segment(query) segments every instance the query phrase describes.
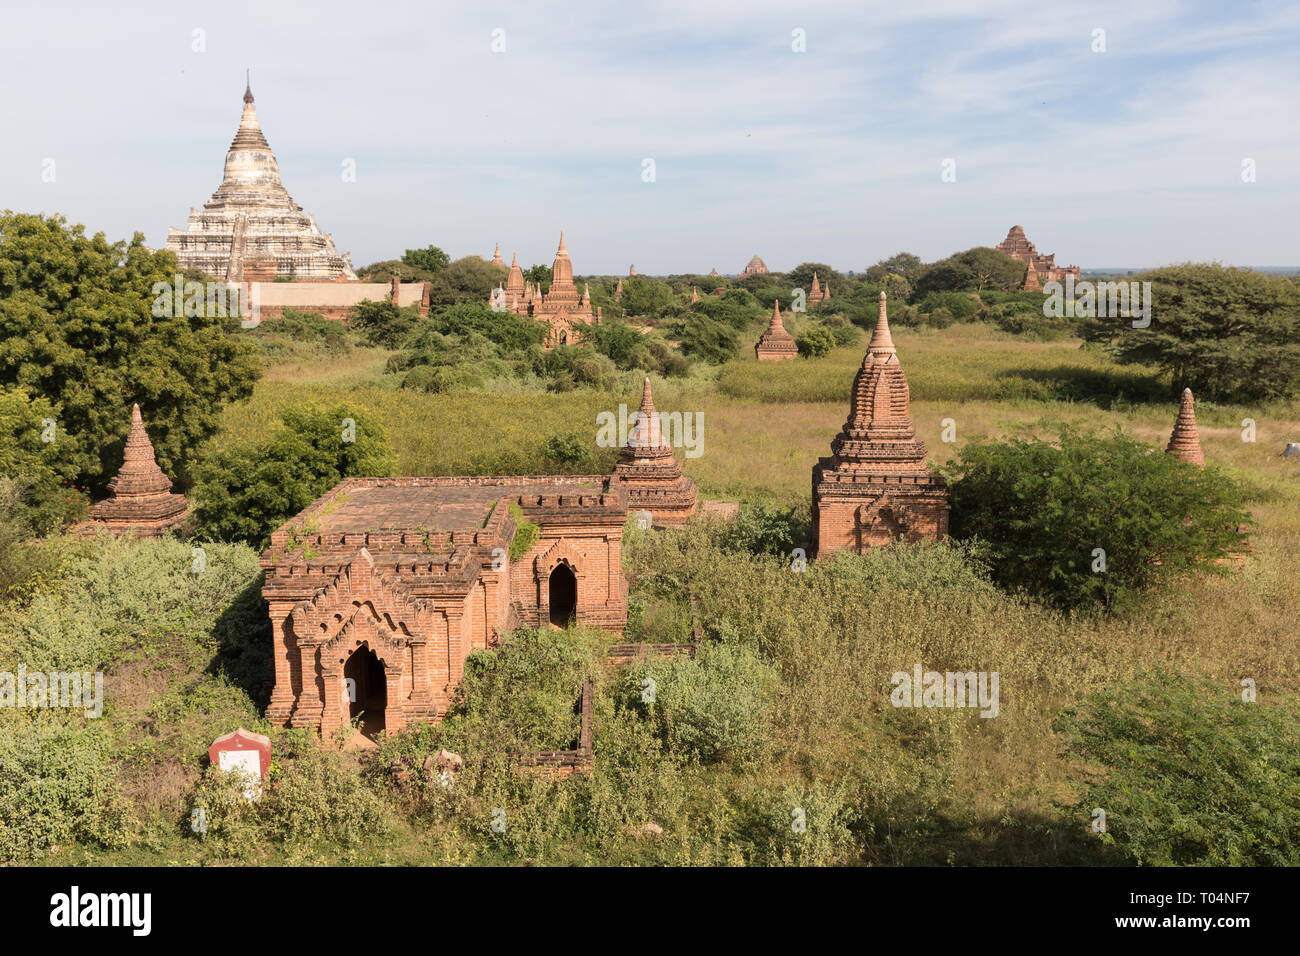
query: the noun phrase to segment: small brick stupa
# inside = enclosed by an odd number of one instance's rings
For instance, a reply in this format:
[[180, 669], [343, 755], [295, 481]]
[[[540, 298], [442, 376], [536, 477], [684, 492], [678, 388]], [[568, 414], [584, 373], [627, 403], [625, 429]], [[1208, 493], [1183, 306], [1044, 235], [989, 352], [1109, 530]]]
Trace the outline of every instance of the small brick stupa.
[[89, 535], [100, 528], [118, 534], [147, 538], [158, 537], [183, 525], [190, 512], [186, 497], [171, 493], [172, 483], [157, 465], [153, 447], [143, 424], [138, 404], [133, 406], [131, 427], [126, 441], [123, 466], [108, 485], [109, 497], [90, 507], [89, 520], [78, 527], [80, 533]]
[[878, 321], [862, 365], [854, 380], [849, 417], [831, 446], [832, 457], [820, 459], [812, 474], [813, 552], [821, 556], [844, 548], [859, 552], [894, 541], [939, 540], [947, 535], [950, 508], [948, 488], [926, 464], [924, 443], [917, 439], [909, 408], [909, 388], [889, 332], [885, 293], [881, 292]]
[[653, 403], [650, 380], [647, 376], [644, 382], [642, 402], [632, 432], [623, 448], [612, 475], [611, 488], [619, 484], [627, 496], [629, 512], [650, 511], [655, 525], [675, 526], [682, 524], [698, 512], [698, 496], [694, 482], [683, 474], [682, 467], [663, 435], [662, 423]]
[[1194, 403], [1193, 394], [1189, 388], [1185, 388], [1182, 393], [1180, 408], [1166, 451], [1177, 458], [1203, 468], [1205, 461], [1200, 442], [1194, 411]]
[[772, 316], [768, 327], [755, 346], [756, 358], [760, 361], [774, 361], [797, 358], [798, 350], [793, 337], [784, 329], [779, 310], [779, 299], [774, 304]]
[[490, 261], [493, 265], [504, 267], [505, 265], [500, 253], [499, 242], [497, 242], [495, 247], [493, 255]]

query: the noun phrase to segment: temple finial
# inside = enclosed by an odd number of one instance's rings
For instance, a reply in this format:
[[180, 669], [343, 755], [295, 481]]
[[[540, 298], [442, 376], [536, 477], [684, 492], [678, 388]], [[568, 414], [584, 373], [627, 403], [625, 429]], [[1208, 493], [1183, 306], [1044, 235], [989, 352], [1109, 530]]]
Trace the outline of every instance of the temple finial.
[[254, 98], [251, 92], [251, 70], [246, 69], [246, 89], [242, 100], [247, 104], [250, 104], [254, 102]]
[[896, 353], [889, 327], [887, 317], [886, 294], [882, 289], [879, 295], [879, 305], [878, 320], [868, 347], [868, 356], [878, 355], [885, 356]]

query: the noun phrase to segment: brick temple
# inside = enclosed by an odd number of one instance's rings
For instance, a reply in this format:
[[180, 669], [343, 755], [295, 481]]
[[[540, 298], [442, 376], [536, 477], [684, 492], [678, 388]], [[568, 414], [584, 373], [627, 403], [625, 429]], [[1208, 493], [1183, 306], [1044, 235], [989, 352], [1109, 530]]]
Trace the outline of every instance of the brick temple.
[[[274, 533], [260, 563], [266, 574], [263, 590], [273, 628], [275, 684], [266, 716], [279, 724], [318, 729], [325, 737], [364, 710], [367, 732], [394, 731], [411, 722], [438, 719], [448, 710], [468, 654], [496, 644], [503, 632], [520, 627], [576, 623], [621, 632], [627, 623], [627, 586], [621, 567], [623, 526], [629, 509], [622, 487], [603, 475], [586, 476], [347, 478]], [[511, 546], [522, 520], [538, 529], [527, 552], [511, 560]]]
[[798, 358], [798, 350], [794, 339], [784, 327], [780, 314], [779, 300], [775, 300], [769, 325], [755, 346], [756, 359], [760, 361], [777, 361]]
[[101, 530], [128, 537], [155, 538], [182, 528], [190, 514], [189, 504], [184, 496], [172, 492], [172, 483], [157, 464], [153, 446], [145, 428], [139, 406], [132, 407], [131, 424], [125, 444], [123, 465], [107, 486], [108, 497], [90, 507], [87, 520], [73, 528], [73, 533], [83, 536], [92, 535]]
[[950, 507], [947, 485], [927, 466], [925, 444], [917, 438], [910, 414], [909, 387], [889, 331], [885, 292], [880, 293], [878, 321], [853, 384], [848, 418], [831, 446], [832, 456], [820, 459], [812, 473], [812, 552], [820, 556], [847, 548], [859, 552], [895, 541], [939, 540], [947, 536]]
[[764, 261], [756, 254], [749, 261], [739, 275], [739, 279], [754, 275], [768, 274], [770, 271]]
[[552, 268], [552, 281], [547, 291], [543, 293], [539, 285], [526, 282], [515, 254], [508, 272], [505, 284], [494, 290], [489, 301], [493, 308], [527, 316], [546, 323], [550, 330], [546, 344], [550, 346], [573, 343], [579, 333], [575, 326], [597, 322], [599, 318], [592, 310], [589, 286], [578, 292], [573, 275], [573, 266], [561, 231], [559, 244]]
[[207, 274], [233, 281], [273, 280], [278, 277], [314, 280], [353, 280], [357, 278], [347, 254], [338, 254], [331, 235], [321, 232], [314, 218], [296, 204], [281, 182], [277, 159], [260, 127], [250, 87], [246, 86], [239, 125], [226, 157], [222, 182], [201, 210], [191, 209], [186, 230], [170, 229], [166, 248], [176, 254], [180, 269], [197, 269]]
[[1024, 290], [1040, 289], [1043, 282], [1064, 281], [1066, 275], [1072, 274], [1077, 281], [1080, 277], [1080, 268], [1076, 265], [1065, 267], [1055, 265], [1055, 254], [1044, 255], [1039, 253], [1033, 243], [1028, 240], [1022, 227], [1016, 224], [1009, 231], [1006, 237], [996, 248], [1005, 254], [1026, 263], [1027, 269]]

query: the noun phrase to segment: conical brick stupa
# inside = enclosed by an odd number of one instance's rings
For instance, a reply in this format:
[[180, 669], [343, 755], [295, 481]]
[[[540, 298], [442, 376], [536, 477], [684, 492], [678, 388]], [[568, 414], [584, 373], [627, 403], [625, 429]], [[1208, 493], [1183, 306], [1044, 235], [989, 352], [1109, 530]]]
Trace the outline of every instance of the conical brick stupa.
[[813, 553], [821, 555], [848, 548], [862, 554], [866, 549], [895, 541], [938, 540], [947, 535], [950, 507], [947, 486], [925, 463], [926, 445], [918, 439], [911, 419], [909, 387], [889, 331], [885, 294], [881, 292], [878, 321], [853, 385], [848, 418], [831, 446], [832, 456], [820, 459], [812, 474]]
[[683, 524], [698, 511], [698, 496], [694, 481], [684, 475], [680, 464], [663, 434], [662, 422], [653, 402], [649, 377], [644, 380], [642, 400], [633, 429], [621, 451], [612, 476], [612, 482], [622, 485], [627, 495], [629, 512], [648, 511], [653, 515], [653, 524], [670, 526]]
[[78, 527], [78, 533], [92, 533], [97, 529], [139, 537], [157, 537], [182, 525], [190, 512], [186, 497], [171, 492], [172, 484], [157, 464], [153, 447], [143, 424], [139, 406], [133, 405], [130, 431], [126, 440], [123, 466], [108, 485], [109, 497], [91, 507], [88, 521]]

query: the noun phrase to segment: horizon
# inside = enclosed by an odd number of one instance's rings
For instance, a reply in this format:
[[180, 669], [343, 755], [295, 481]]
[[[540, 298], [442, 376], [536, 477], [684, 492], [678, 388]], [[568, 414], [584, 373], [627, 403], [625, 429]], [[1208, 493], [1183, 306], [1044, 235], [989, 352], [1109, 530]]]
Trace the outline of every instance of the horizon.
[[[140, 230], [154, 249], [213, 194], [239, 115], [247, 67], [261, 122], [289, 192], [358, 267], [433, 244], [455, 257], [518, 253], [521, 263], [549, 264], [561, 229], [581, 275], [738, 273], [755, 252], [778, 273], [810, 260], [852, 273], [903, 250], [932, 261], [974, 246], [995, 246], [1017, 222], [1040, 252], [1092, 272], [1140, 270], [1192, 260], [1267, 270], [1296, 270], [1258, 262], [1300, 262], [1293, 220], [1300, 200], [1283, 176], [1300, 162], [1288, 97], [1300, 75], [1290, 51], [1300, 37], [1300, 10], [1270, 2], [1222, 12], [1211, 4], [1071, 5], [1048, 21], [1028, 23], [1022, 4], [996, 3], [974, 12], [946, 0], [874, 13], [867, 30], [854, 4], [826, 3], [795, 12], [774, 3], [727, 3], [705, 10], [668, 0], [638, 8], [638, 22], [584, 3], [562, 12], [523, 7], [495, 13], [410, 7], [375, 23], [353, 19], [343, 39], [333, 25], [352, 8], [252, 8], [195, 15], [146, 1], [130, 16], [70, 3], [6, 14], [10, 26], [0, 44], [11, 89], [11, 135], [0, 149], [1, 207], [63, 216], [115, 241]], [[941, 180], [947, 159], [955, 160], [955, 182]], [[654, 182], [643, 181], [644, 160], [654, 160]], [[1094, 52], [1097, 28], [1105, 30], [1105, 52]], [[1244, 161], [1253, 160], [1254, 182], [1243, 181]], [[355, 164], [355, 182], [340, 174], [348, 160]], [[50, 160], [55, 181], [41, 181]]]

